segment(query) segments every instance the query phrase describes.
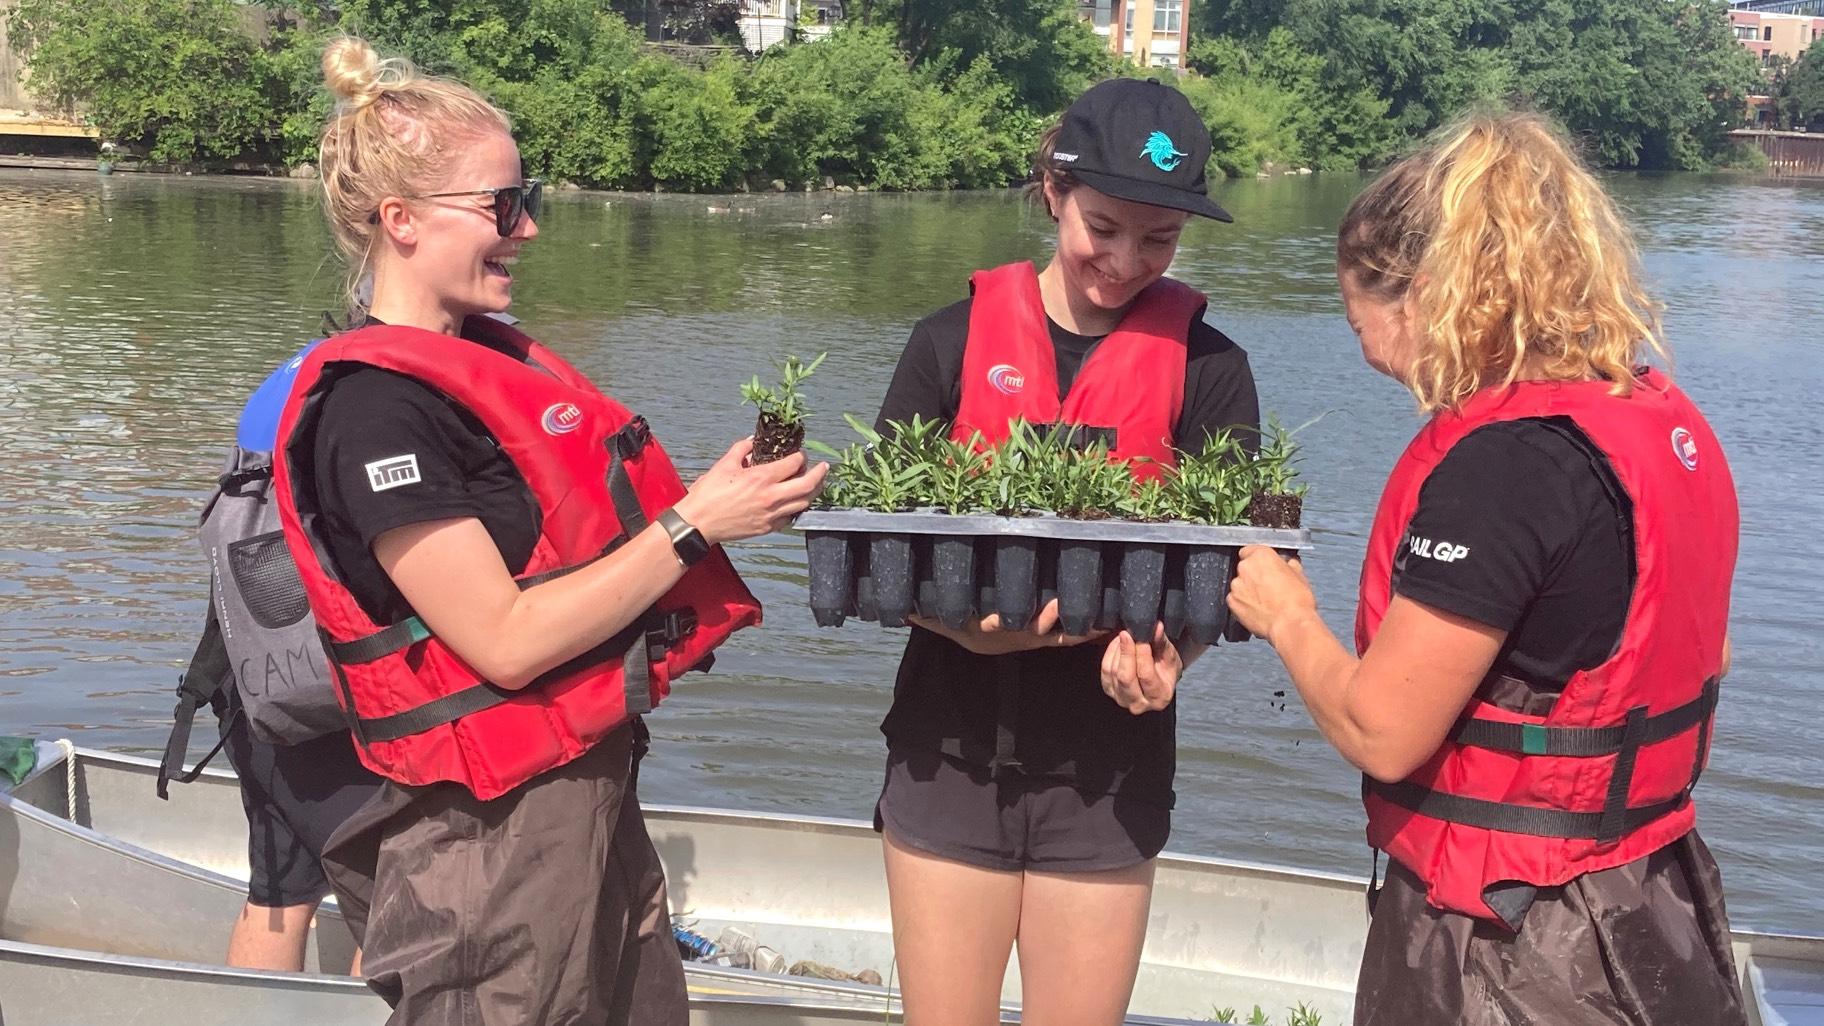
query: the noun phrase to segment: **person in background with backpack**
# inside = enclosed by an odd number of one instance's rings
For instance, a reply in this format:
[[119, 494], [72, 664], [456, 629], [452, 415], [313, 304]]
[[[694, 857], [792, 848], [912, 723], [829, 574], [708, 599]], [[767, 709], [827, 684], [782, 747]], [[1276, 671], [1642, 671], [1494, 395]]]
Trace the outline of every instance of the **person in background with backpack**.
[[687, 995], [660, 863], [637, 802], [637, 767], [647, 739], [640, 719], [734, 632], [759, 623], [760, 609], [719, 544], [768, 533], [808, 506], [828, 468], [807, 468], [803, 455], [747, 467], [752, 440], [739, 441], [687, 489], [645, 421], [604, 394], [554, 352], [490, 315], [510, 305], [516, 257], [539, 234], [540, 182], [527, 179], [505, 114], [467, 86], [379, 57], [367, 43], [343, 37], [324, 51], [324, 79], [339, 103], [320, 142], [324, 208], [354, 283], [372, 275], [371, 301], [355, 301], [354, 326], [306, 354], [279, 421], [273, 457], [275, 503], [363, 763], [386, 778], [379, 793], [332, 836], [323, 861], [342, 908], [363, 946], [367, 982], [394, 1007], [393, 1023], [481, 1024], [686, 1023]]
[[[320, 861], [331, 833], [377, 793], [381, 778], [361, 765], [333, 690], [306, 596], [284, 542], [272, 496], [271, 454], [279, 413], [308, 348], [269, 375], [244, 406], [224, 471], [203, 510], [200, 532], [209, 567], [209, 608], [204, 636], [184, 678], [172, 736], [159, 775], [158, 792], [166, 798], [168, 779], [192, 780], [215, 753], [180, 775], [194, 712], [207, 703], [219, 717], [220, 745], [238, 776], [248, 827], [248, 899], [229, 937], [226, 961], [232, 967], [301, 972], [315, 910], [330, 890]], [[358, 951], [350, 973], [361, 971]]]

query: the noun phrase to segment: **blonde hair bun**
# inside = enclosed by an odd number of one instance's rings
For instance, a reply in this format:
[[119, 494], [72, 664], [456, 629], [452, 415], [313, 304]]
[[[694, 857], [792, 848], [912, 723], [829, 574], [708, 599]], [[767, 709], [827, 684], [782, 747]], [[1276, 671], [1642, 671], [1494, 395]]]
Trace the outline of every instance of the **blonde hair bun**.
[[407, 84], [417, 76], [411, 62], [398, 58], [382, 60], [372, 46], [363, 39], [344, 36], [331, 41], [324, 50], [322, 67], [325, 83], [340, 104], [349, 109], [360, 108], [373, 102], [390, 90]]

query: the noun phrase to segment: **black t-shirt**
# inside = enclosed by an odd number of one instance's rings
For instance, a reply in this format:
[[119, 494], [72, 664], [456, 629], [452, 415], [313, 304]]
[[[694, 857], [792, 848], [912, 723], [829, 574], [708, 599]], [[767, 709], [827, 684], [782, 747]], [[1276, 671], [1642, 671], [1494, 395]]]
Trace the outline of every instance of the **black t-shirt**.
[[[894, 700], [881, 728], [893, 748], [959, 748], [965, 760], [985, 765], [995, 752], [1000, 674], [1006, 674], [1019, 699], [1008, 724], [1015, 734], [1014, 753], [1026, 774], [1068, 776], [1084, 789], [1170, 805], [1175, 767], [1175, 704], [1162, 711], [1135, 716], [1115, 704], [1101, 691], [1099, 666], [1104, 646], [1094, 642], [1066, 649], [1043, 649], [999, 657], [978, 656], [934, 632], [913, 628], [897, 674]], [[972, 300], [964, 300], [939, 311], [916, 324], [885, 396], [877, 425], [883, 431], [889, 421], [909, 421], [914, 413], [928, 419], [953, 420], [960, 405], [962, 364]], [[1258, 428], [1258, 400], [1246, 353], [1215, 328], [1198, 321], [1188, 335], [1183, 412], [1173, 438], [1179, 449], [1199, 449], [1206, 435], [1227, 427]], [[1050, 327], [1061, 399], [1100, 337], [1073, 335], [1052, 322]]]
[[1556, 694], [1574, 673], [1606, 662], [1619, 642], [1633, 587], [1632, 508], [1604, 459], [1567, 418], [1535, 418], [1495, 423], [1473, 431], [1453, 446], [1421, 486], [1417, 508], [1395, 558], [1394, 593], [1509, 632], [1492, 673], [1525, 682], [1535, 693]]
[[485, 526], [511, 572], [523, 572], [541, 528], [541, 514], [523, 478], [476, 418], [437, 391], [407, 376], [376, 368], [361, 368], [336, 379], [325, 398], [312, 449], [318, 513], [324, 518], [321, 534], [346, 585], [370, 616], [383, 623], [397, 622], [413, 612], [372, 554], [372, 542], [387, 530], [432, 520], [475, 516]]

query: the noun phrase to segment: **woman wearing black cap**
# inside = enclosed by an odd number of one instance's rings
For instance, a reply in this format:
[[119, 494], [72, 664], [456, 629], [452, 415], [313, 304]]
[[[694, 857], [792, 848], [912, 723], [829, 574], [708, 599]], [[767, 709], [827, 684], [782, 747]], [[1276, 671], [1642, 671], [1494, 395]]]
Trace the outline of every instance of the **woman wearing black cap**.
[[[1008, 955], [1017, 940], [1028, 1022], [1118, 1023], [1133, 988], [1146, 924], [1155, 857], [1169, 836], [1175, 766], [1175, 686], [1184, 664], [1196, 656], [1157, 630], [1152, 637], [1064, 635], [1054, 601], [1021, 630], [1005, 629], [996, 615], [963, 631], [915, 618], [885, 722], [890, 758], [875, 821], [884, 836], [899, 971], [910, 1023], [994, 1023]], [[1204, 296], [1164, 276], [1190, 215], [1231, 220], [1206, 194], [1207, 131], [1180, 92], [1151, 81], [1112, 80], [1089, 89], [1041, 141], [1031, 186], [1058, 227], [1056, 252], [1042, 271], [1024, 261], [973, 275], [970, 296], [917, 323], [879, 414], [879, 429], [920, 416], [949, 422], [955, 437], [1004, 438], [1010, 418], [1069, 423], [1104, 438], [1145, 477], [1223, 428], [1258, 425], [1257, 395], [1244, 351], [1202, 320]]]

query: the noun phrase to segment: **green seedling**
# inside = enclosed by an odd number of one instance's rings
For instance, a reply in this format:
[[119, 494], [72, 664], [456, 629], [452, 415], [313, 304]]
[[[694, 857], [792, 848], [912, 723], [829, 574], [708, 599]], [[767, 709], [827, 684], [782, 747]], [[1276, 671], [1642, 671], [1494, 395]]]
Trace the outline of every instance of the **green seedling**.
[[1176, 467], [1137, 485], [1128, 464], [1111, 460], [1108, 442], [1100, 438], [1081, 443], [1072, 427], [1012, 421], [1006, 440], [983, 449], [979, 435], [964, 443], [951, 440], [945, 423], [916, 417], [882, 434], [849, 415], [849, 423], [866, 444], [839, 451], [812, 442], [812, 447], [839, 460], [825, 498], [833, 508], [903, 509], [933, 506], [954, 514], [989, 512], [1010, 516], [1046, 511], [1070, 518], [1097, 519], [1113, 516], [1152, 522], [1172, 520], [1211, 525], [1297, 526], [1306, 486], [1297, 481], [1298, 446], [1290, 432], [1272, 418], [1259, 455], [1249, 454], [1234, 429], [1216, 432], [1197, 453], [1179, 453]]
[[796, 355], [788, 355], [780, 366], [781, 376], [778, 387], [764, 386], [757, 375], [740, 388], [744, 402], [754, 405], [759, 410], [754, 439], [754, 447], [750, 462], [757, 464], [775, 461], [800, 450], [804, 437], [804, 423], [809, 411], [801, 392], [801, 384], [811, 376], [828, 355], [821, 353], [806, 366]]

